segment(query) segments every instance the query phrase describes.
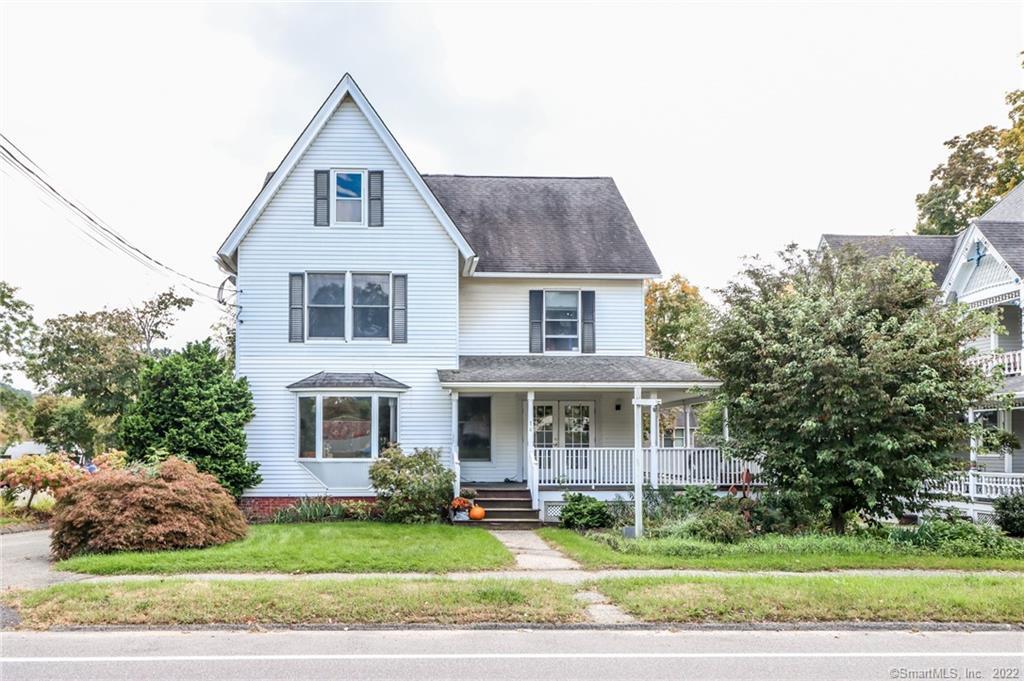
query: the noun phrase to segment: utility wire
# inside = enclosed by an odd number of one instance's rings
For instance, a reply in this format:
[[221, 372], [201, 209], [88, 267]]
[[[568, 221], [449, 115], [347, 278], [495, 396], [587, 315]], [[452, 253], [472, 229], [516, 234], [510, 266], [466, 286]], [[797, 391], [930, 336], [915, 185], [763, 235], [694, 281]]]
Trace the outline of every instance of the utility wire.
[[[99, 244], [94, 235], [98, 235], [104, 240], [135, 261], [151, 270], [170, 274], [184, 280], [183, 285], [195, 294], [222, 304], [237, 307], [235, 304], [226, 302], [195, 289], [191, 283], [218, 291], [222, 287], [199, 280], [172, 267], [151, 256], [130, 242], [86, 208], [63, 194], [48, 179], [44, 170], [4, 134], [0, 132], [0, 136], [7, 146], [0, 142], [0, 157], [46, 194], [56, 199], [78, 216], [84, 219], [89, 232], [79, 229]], [[38, 170], [38, 173], [22, 161], [19, 155]], [[107, 244], [100, 244], [109, 250]]]

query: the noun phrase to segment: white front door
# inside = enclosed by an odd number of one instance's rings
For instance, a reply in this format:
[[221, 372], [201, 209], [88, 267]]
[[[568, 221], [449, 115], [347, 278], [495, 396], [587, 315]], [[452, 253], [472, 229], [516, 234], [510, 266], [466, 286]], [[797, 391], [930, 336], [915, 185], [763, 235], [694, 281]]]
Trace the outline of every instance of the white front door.
[[[555, 467], [569, 471], [586, 470], [589, 464], [588, 448], [592, 446], [594, 438], [594, 403], [590, 401], [546, 401], [534, 403], [534, 443], [540, 467], [545, 468]], [[559, 450], [568, 449], [565, 453], [551, 451], [552, 449]]]

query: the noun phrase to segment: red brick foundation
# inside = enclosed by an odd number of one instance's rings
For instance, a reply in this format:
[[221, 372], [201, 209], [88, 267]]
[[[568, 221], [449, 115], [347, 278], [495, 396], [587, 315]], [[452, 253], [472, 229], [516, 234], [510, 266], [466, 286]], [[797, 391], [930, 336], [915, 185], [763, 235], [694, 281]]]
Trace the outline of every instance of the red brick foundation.
[[[304, 497], [288, 497], [241, 497], [240, 506], [246, 517], [253, 519], [266, 519], [282, 508], [286, 508], [298, 504]], [[375, 496], [357, 497], [329, 496], [331, 497], [320, 497], [332, 502], [347, 500], [363, 501], [372, 502], [376, 500]]]

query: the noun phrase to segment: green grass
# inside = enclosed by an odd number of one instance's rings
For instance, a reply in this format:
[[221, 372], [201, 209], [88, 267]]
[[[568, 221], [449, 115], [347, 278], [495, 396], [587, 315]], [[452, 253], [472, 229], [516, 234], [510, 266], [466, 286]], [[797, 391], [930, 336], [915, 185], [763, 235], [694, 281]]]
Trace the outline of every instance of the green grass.
[[629, 578], [600, 580], [596, 586], [616, 604], [634, 616], [651, 622], [725, 622], [729, 623], [819, 621], [914, 621], [1024, 623], [1024, 580], [1018, 577], [978, 575], [948, 576], [837, 576], [769, 576]]
[[156, 552], [127, 552], [78, 556], [56, 564], [54, 569], [95, 574], [172, 574], [206, 572], [284, 572], [288, 573], [347, 572], [437, 572], [497, 569], [513, 564], [513, 557], [498, 540], [483, 529], [437, 525], [402, 525], [373, 522], [343, 522], [335, 523], [260, 525], [250, 527], [248, 536], [240, 541], [211, 548]]
[[691, 540], [669, 539], [646, 539], [635, 542], [622, 542], [625, 551], [617, 550], [606, 543], [569, 530], [543, 527], [539, 532], [541, 536], [589, 569], [612, 568], [680, 568], [752, 571], [775, 570], [798, 572], [845, 569], [925, 569], [1004, 570], [1024, 571], [1024, 560], [1005, 558], [986, 558], [936, 555], [891, 545], [883, 540], [857, 537], [811, 536], [765, 536], [730, 545]]
[[454, 581], [436, 578], [428, 579], [287, 580], [197, 581], [175, 578], [129, 582], [71, 583], [28, 592], [7, 592], [0, 599], [18, 610], [24, 627], [35, 628], [74, 625], [189, 625], [224, 623], [231, 624], [396, 624], [419, 623], [466, 624], [485, 622], [540, 623], [569, 623], [583, 620], [583, 606], [573, 598], [572, 587], [547, 582], [495, 580]]

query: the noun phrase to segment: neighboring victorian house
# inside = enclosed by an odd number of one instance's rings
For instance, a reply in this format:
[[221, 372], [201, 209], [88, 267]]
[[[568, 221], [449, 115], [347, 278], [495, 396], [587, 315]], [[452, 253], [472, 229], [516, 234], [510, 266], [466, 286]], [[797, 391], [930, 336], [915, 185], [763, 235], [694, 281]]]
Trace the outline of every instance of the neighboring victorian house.
[[494, 499], [489, 518], [525, 524], [558, 515], [564, 489], [582, 489], [605, 497], [632, 485], [634, 456], [642, 456], [644, 477], [662, 484], [697, 482], [725, 484], [739, 480], [739, 464], [721, 461], [716, 450], [661, 446], [649, 436], [659, 405], [691, 405], [718, 384], [687, 363], [645, 357], [644, 281], [659, 276], [659, 267], [613, 180], [606, 177], [533, 177], [421, 175], [350, 76], [345, 76], [318, 110], [218, 251], [220, 265], [236, 278], [238, 313], [236, 358], [238, 375], [247, 377], [255, 400], [255, 417], [247, 428], [249, 458], [260, 463], [261, 484], [246, 492], [243, 503], [263, 514], [305, 496], [373, 497], [368, 467], [390, 441], [405, 449], [436, 448], [461, 485], [478, 487], [484, 499]]
[[[1005, 378], [1004, 392], [1011, 393], [1014, 399], [1012, 409], [998, 409], [992, 404], [980, 404], [967, 417], [985, 419], [995, 427], [1012, 432], [1024, 444], [1024, 364], [1022, 360], [1022, 324], [1021, 305], [1024, 288], [1024, 182], [1009, 192], [985, 214], [975, 220], [961, 233], [951, 236], [873, 236], [824, 234], [819, 247], [835, 249], [852, 244], [872, 254], [881, 255], [899, 249], [934, 265], [933, 276], [944, 300], [961, 302], [973, 308], [997, 309], [1004, 327], [971, 342], [979, 354], [971, 360], [989, 369], [997, 365], [1002, 366]], [[1001, 453], [980, 453], [972, 449], [965, 457], [969, 456], [978, 470], [988, 473], [1024, 473], [1024, 449]]]

